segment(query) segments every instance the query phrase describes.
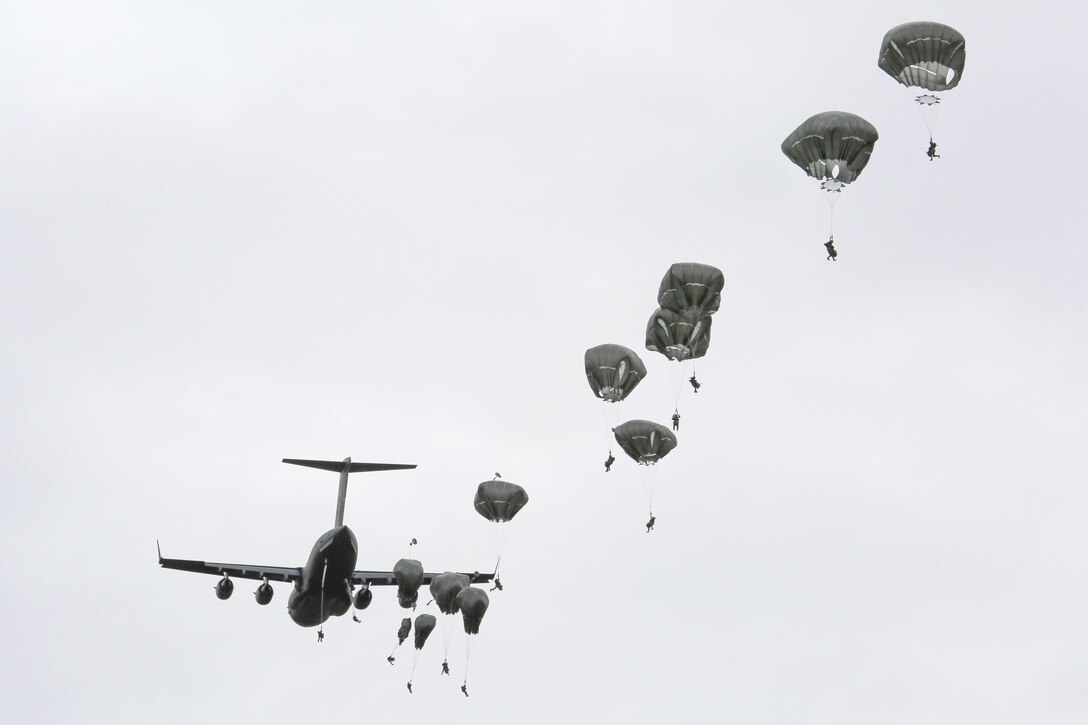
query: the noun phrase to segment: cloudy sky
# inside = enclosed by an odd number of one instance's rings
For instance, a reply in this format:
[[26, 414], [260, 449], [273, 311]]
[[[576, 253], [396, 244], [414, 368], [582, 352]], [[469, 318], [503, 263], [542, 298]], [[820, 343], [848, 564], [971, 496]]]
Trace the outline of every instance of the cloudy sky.
[[[749, 4], [678, 2], [187, 2], [11, 2], [0, 7], [0, 540], [5, 556], [0, 694], [11, 722], [162, 723], [325, 720], [486, 722], [989, 723], [1081, 723], [1088, 708], [1088, 568], [1085, 549], [1085, 280], [1084, 11], [1069, 3]], [[491, 568], [494, 533], [471, 507], [475, 485], [497, 471], [528, 488], [532, 501], [510, 528], [503, 579], [472, 652], [468, 700], [456, 690], [466, 669], [464, 636], [451, 638], [452, 678], [440, 678], [441, 637], [424, 649], [410, 696], [406, 651], [393, 669], [386, 662], [401, 614], [391, 591], [379, 592], [361, 624], [331, 620], [324, 645], [287, 617], [285, 585], [268, 608], [254, 604], [247, 581], [227, 603], [213, 597], [214, 578], [158, 569], [154, 540], [172, 557], [297, 567], [334, 517], [336, 475], [281, 465], [281, 457], [418, 462], [419, 470], [354, 477], [345, 518], [360, 540], [360, 568], [391, 568], [414, 536], [428, 570]], [[679, 446], [657, 469], [657, 531], [648, 536], [638, 468], [624, 458], [606, 476], [607, 425], [582, 373], [583, 350], [610, 341], [641, 350], [650, 376], [611, 416], [667, 421], [673, 405], [669, 365], [642, 345], [660, 277], [673, 261], [709, 262], [725, 271], [726, 286], [698, 396], [682, 396]], [[965, 79], [941, 104], [938, 163], [925, 160], [926, 131], [912, 95], [875, 66], [881, 37], [894, 24], [925, 18], [955, 25], [968, 39]], [[862, 114], [881, 133], [870, 165], [836, 206], [837, 264], [824, 261], [828, 206], [816, 184], [783, 157], [778, 144], [806, 117], [828, 109]]]

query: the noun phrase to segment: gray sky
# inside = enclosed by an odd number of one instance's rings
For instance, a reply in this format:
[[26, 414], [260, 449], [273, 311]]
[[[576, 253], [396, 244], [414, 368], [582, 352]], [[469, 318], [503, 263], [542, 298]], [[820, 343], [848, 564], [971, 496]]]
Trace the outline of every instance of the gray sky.
[[[520, 722], [957, 723], [1081, 723], [1088, 705], [1088, 568], [1084, 552], [1085, 286], [1084, 11], [1072, 3], [872, 5], [871, 1], [727, 8], [718, 3], [5, 3], [0, 9], [0, 442], [2, 581], [0, 692], [11, 722], [133, 723], [367, 717], [374, 721]], [[346, 506], [365, 568], [391, 568], [414, 535], [427, 569], [491, 567], [493, 533], [470, 505], [476, 484], [497, 470], [529, 489], [532, 501], [511, 527], [503, 580], [472, 653], [468, 701], [457, 690], [464, 664], [463, 636], [450, 646], [454, 678], [439, 678], [440, 636], [424, 650], [410, 697], [405, 662], [385, 663], [402, 612], [383, 590], [360, 624], [333, 619], [322, 647], [287, 617], [282, 584], [271, 607], [257, 607], [245, 581], [228, 603], [213, 598], [213, 578], [157, 569], [155, 538], [169, 556], [295, 567], [334, 518], [335, 475], [280, 465], [280, 457], [418, 462], [418, 471], [355, 477]], [[637, 468], [625, 458], [605, 476], [606, 430], [581, 368], [584, 348], [609, 341], [640, 349], [660, 277], [673, 261], [710, 262], [727, 280], [698, 397], [684, 396], [679, 446], [658, 468], [655, 534], [650, 535]], [[938, 163], [925, 161], [926, 130], [909, 92], [875, 67], [880, 39], [892, 25], [925, 17], [958, 27], [969, 41], [964, 81], [941, 105]], [[828, 212], [821, 191], [779, 152], [780, 141], [808, 116], [829, 109], [863, 115], [881, 131], [871, 164], [836, 206], [837, 265], [823, 261]], [[673, 403], [665, 359], [643, 350], [651, 375], [614, 415], [667, 421]]]

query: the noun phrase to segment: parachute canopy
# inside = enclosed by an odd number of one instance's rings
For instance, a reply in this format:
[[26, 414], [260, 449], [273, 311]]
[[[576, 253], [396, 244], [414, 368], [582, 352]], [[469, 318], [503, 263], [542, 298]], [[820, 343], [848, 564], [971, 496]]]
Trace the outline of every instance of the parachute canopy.
[[356, 591], [353, 603], [356, 609], [364, 610], [370, 606], [373, 598], [373, 593], [369, 587], [367, 587]]
[[646, 333], [646, 349], [660, 353], [670, 360], [681, 361], [705, 356], [709, 346], [712, 321], [710, 314], [700, 316], [696, 313], [678, 313], [671, 310], [658, 308], [648, 321]]
[[466, 575], [447, 571], [435, 577], [430, 585], [430, 592], [441, 612], [445, 614], [457, 614], [459, 604], [456, 598], [459, 593], [470, 584], [470, 578]]
[[810, 176], [818, 180], [831, 179], [846, 185], [855, 180], [868, 163], [875, 144], [879, 136], [874, 126], [860, 116], [840, 111], [831, 111], [814, 115], [805, 121], [783, 141], [781, 147], [784, 154]]
[[693, 313], [699, 317], [712, 314], [719, 309], [721, 292], [724, 287], [724, 276], [721, 270], [709, 265], [694, 263], [674, 263], [663, 278], [659, 287], [658, 300], [660, 307], [678, 313]]
[[432, 614], [420, 614], [415, 621], [415, 649], [421, 650], [431, 633], [435, 628], [437, 620]]
[[400, 645], [406, 640], [411, 630], [412, 624], [411, 618], [403, 618], [397, 634]]
[[961, 79], [965, 63], [965, 40], [962, 34], [949, 26], [933, 22], [920, 21], [902, 24], [891, 29], [883, 38], [878, 59], [878, 66], [900, 83], [909, 87], [917, 87], [932, 91], [943, 91], [956, 87]]
[[410, 559], [400, 559], [392, 570], [398, 586], [398, 600], [401, 608], [412, 608], [416, 603], [418, 596], [418, 591], [423, 582], [424, 570], [422, 565], [418, 560]]
[[614, 430], [615, 438], [626, 454], [638, 463], [644, 465], [650, 465], [655, 463], [666, 455], [677, 446], [677, 440], [673, 432], [666, 427], [650, 421], [642, 420], [632, 420], [617, 426]]
[[627, 347], [616, 344], [601, 344], [585, 351], [585, 370], [588, 381], [596, 396], [608, 402], [617, 402], [625, 399], [647, 374], [647, 369], [636, 353]]
[[489, 598], [487, 593], [481, 589], [471, 586], [462, 590], [457, 596], [457, 602], [463, 616], [464, 626], [466, 634], [478, 634], [481, 621], [489, 605]]
[[524, 488], [516, 484], [500, 480], [490, 480], [479, 484], [474, 501], [475, 510], [482, 516], [492, 522], [503, 522], [511, 520], [528, 502], [528, 496]]

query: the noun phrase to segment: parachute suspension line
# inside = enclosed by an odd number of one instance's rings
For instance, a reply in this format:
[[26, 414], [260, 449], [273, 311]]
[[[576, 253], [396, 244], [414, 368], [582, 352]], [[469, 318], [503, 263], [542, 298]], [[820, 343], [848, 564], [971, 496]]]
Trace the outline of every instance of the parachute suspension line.
[[612, 445], [615, 439], [612, 430], [616, 426], [612, 421], [611, 411], [607, 408], [615, 404], [601, 402], [603, 403], [599, 406], [602, 425], [606, 433], [606, 446], [611, 454]]
[[467, 678], [469, 665], [469, 661], [472, 651], [472, 646], [475, 636], [466, 634], [466, 653], [463, 684], [467, 685]]
[[656, 466], [652, 465], [640, 465], [641, 470], [640, 475], [649, 510], [652, 516], [654, 500], [654, 492], [656, 480]]
[[497, 557], [494, 572], [495, 578], [499, 579], [499, 569], [506, 545], [507, 537], [507, 533], [506, 522], [498, 522], [495, 527], [495, 545]]
[[414, 654], [412, 666], [410, 674], [409, 681], [410, 683], [414, 678], [414, 674], [422, 649], [417, 649]]
[[391, 664], [393, 664], [392, 660], [394, 655], [399, 648], [402, 642], [399, 637], [399, 631], [398, 633], [398, 644], [394, 646], [394, 647], [387, 659], [389, 659]]
[[444, 648], [444, 661], [448, 661], [448, 653], [452, 632], [447, 622], [452, 615], [443, 614], [442, 619], [443, 640]]
[[670, 364], [671, 370], [670, 375], [670, 379], [672, 386], [673, 392], [674, 410], [678, 410], [679, 400], [681, 396], [685, 380], [684, 375], [684, 369], [682, 363], [677, 362], [674, 364]]
[[919, 109], [929, 134], [931, 142], [934, 138], [940, 107], [940, 103], [935, 103], [931, 105], [920, 104]]

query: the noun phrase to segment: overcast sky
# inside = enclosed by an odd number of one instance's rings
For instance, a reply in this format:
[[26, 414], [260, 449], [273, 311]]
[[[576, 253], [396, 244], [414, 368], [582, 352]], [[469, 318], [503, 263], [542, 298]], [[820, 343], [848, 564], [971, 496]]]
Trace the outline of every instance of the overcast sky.
[[[1088, 708], [1085, 410], [1085, 11], [1073, 3], [843, 2], [832, 3], [466, 2], [6, 2], [0, 5], [0, 536], [3, 553], [0, 690], [9, 722], [166, 723], [368, 719], [372, 722], [708, 722], [841, 725], [1081, 723]], [[226, 603], [213, 597], [214, 578], [157, 568], [155, 539], [171, 557], [297, 567], [334, 518], [336, 475], [281, 465], [283, 456], [419, 463], [419, 470], [353, 477], [345, 517], [360, 541], [359, 568], [390, 569], [415, 536], [426, 569], [491, 569], [494, 532], [471, 508], [476, 485], [498, 470], [532, 497], [510, 529], [503, 576], [472, 652], [468, 700], [457, 691], [465, 669], [464, 635], [451, 639], [452, 678], [440, 678], [441, 636], [427, 644], [408, 695], [408, 652], [387, 664], [401, 613], [392, 591], [379, 591], [359, 626], [346, 617], [329, 621], [323, 645], [287, 617], [285, 584], [269, 607], [256, 606], [246, 581]], [[585, 348], [610, 341], [639, 350], [650, 376], [611, 416], [667, 421], [673, 405], [668, 363], [642, 346], [661, 275], [677, 260], [715, 264], [727, 277], [699, 394], [682, 396], [679, 446], [657, 469], [657, 530], [649, 536], [638, 468], [624, 457], [605, 475], [608, 428], [581, 370]], [[893, 25], [923, 18], [949, 23], [968, 38], [964, 81], [942, 103], [937, 133], [941, 160], [926, 161], [927, 131], [909, 91], [876, 67], [880, 39]], [[781, 153], [779, 143], [808, 116], [828, 109], [861, 114], [881, 132], [870, 164], [836, 205], [837, 264], [824, 260], [828, 210], [822, 191]]]

